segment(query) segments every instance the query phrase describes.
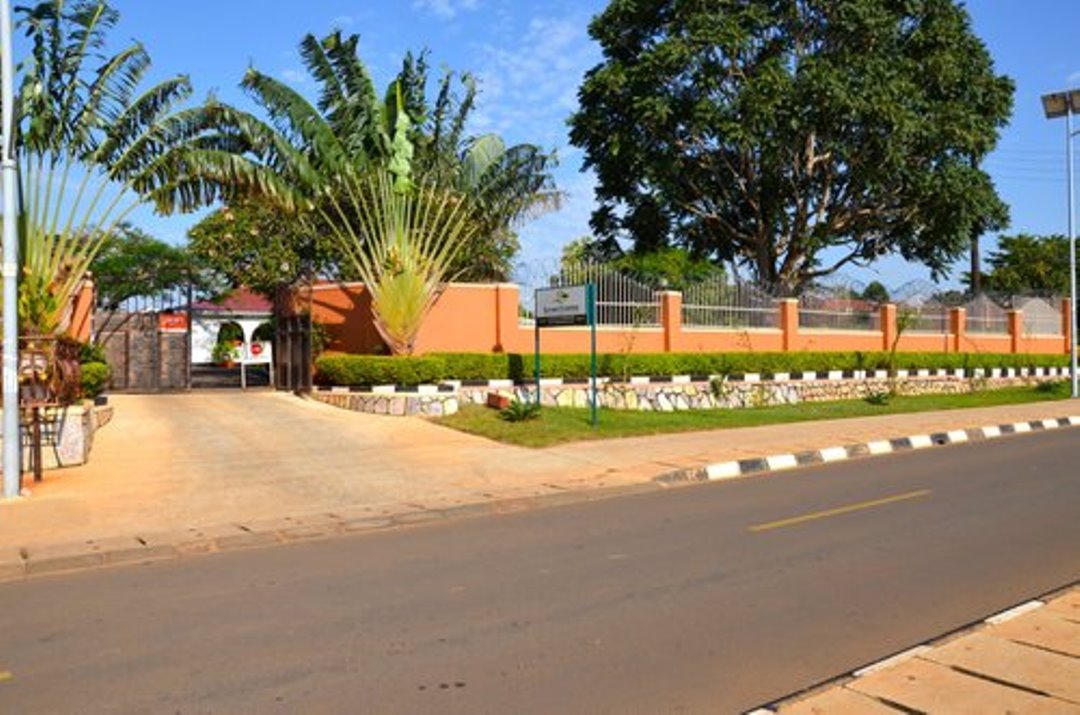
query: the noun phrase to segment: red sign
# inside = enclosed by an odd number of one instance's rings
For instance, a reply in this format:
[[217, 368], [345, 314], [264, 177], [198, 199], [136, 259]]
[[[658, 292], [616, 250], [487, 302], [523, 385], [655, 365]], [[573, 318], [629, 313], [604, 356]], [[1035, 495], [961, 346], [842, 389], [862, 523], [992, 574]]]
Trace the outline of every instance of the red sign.
[[161, 313], [158, 315], [159, 327], [160, 332], [187, 332], [188, 328], [187, 313]]
[[259, 356], [263, 352], [263, 348], [262, 344], [258, 343], [253, 343], [251, 346], [251, 352], [253, 356]]

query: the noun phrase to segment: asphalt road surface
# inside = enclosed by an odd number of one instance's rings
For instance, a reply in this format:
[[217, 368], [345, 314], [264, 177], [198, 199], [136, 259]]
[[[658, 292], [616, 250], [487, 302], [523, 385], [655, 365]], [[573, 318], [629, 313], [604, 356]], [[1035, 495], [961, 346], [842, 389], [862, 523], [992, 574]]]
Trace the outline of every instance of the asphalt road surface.
[[756, 707], [1080, 578], [1080, 431], [1072, 429], [818, 467], [783, 474], [496, 517], [485, 517], [330, 540], [0, 584], [0, 713], [605, 713], [736, 712]]

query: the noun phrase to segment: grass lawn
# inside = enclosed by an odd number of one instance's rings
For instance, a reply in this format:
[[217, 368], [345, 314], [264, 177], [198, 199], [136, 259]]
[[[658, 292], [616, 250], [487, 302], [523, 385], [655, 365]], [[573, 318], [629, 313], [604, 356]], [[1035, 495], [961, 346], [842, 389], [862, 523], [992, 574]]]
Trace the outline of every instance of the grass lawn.
[[886, 404], [873, 404], [864, 400], [806, 403], [795, 405], [745, 409], [693, 410], [666, 413], [600, 409], [598, 427], [594, 431], [589, 424], [589, 409], [544, 407], [537, 419], [521, 422], [509, 422], [501, 418], [498, 411], [477, 405], [465, 405], [457, 414], [438, 419], [437, 424], [507, 443], [530, 447], [543, 447], [561, 443], [593, 439], [603, 439], [687, 431], [724, 429], [806, 421], [954, 409], [996, 406], [1065, 399], [1070, 394], [1067, 382], [1053, 383], [1053, 388], [1019, 387], [951, 395], [896, 396]]

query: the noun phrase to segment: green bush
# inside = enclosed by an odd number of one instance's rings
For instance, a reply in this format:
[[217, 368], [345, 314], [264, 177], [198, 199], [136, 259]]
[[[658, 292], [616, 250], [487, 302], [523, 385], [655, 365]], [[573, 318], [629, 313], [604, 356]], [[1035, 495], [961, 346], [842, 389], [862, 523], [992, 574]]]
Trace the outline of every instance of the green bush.
[[338, 354], [324, 354], [316, 359], [317, 380], [320, 384], [343, 385], [419, 384], [437, 382], [447, 378], [447, 365], [445, 360], [440, 356], [403, 357]]
[[96, 343], [81, 343], [80, 347], [79, 363], [107, 363], [104, 346]]
[[81, 363], [81, 391], [83, 397], [92, 398], [101, 394], [107, 386], [111, 377], [111, 369], [106, 363], [98, 361]]
[[[769, 374], [802, 372], [888, 369], [888, 352], [848, 352], [679, 353], [659, 354], [601, 354], [597, 356], [598, 375], [619, 378], [624, 376], [719, 375], [754, 373]], [[320, 356], [316, 362], [319, 384], [355, 385], [431, 383], [449, 379], [466, 380], [506, 379], [530, 381], [534, 374], [534, 357], [530, 354], [443, 353], [420, 357], [395, 357], [333, 354]], [[895, 356], [897, 369], [911, 370], [944, 368], [951, 369], [1046, 367], [1067, 365], [1069, 356], [956, 353], [899, 353]], [[542, 377], [582, 380], [590, 375], [590, 357], [586, 354], [551, 354], [542, 356]]]
[[540, 417], [541, 406], [537, 402], [523, 401], [515, 398], [508, 407], [500, 411], [500, 416], [504, 421], [513, 422], [519, 422], [532, 420]]

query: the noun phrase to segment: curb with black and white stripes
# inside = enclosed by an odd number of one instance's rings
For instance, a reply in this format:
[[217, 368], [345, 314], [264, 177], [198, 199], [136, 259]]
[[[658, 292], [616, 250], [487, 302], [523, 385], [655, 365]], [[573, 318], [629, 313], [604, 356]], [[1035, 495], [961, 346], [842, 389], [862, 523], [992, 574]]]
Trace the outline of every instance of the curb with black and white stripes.
[[971, 429], [915, 435], [813, 450], [714, 463], [705, 466], [675, 471], [657, 477], [653, 480], [666, 486], [715, 481], [769, 473], [807, 466], [837, 462], [857, 458], [955, 444], [989, 440], [1008, 435], [1050, 430], [1080, 425], [1080, 415], [987, 426]]
[[[602, 385], [611, 383], [633, 385], [666, 384], [687, 384], [697, 382], [709, 382], [717, 378], [732, 383], [830, 381], [876, 379], [888, 379], [889, 373], [885, 370], [834, 370], [779, 373], [755, 373], [667, 375], [663, 376], [631, 376], [624, 383], [621, 378], [597, 377], [597, 383]], [[516, 387], [530, 387], [536, 384], [534, 380], [491, 379], [487, 380], [447, 380], [437, 384], [405, 385], [378, 385], [316, 386], [316, 391], [337, 393], [358, 392], [377, 394], [435, 394], [454, 391], [464, 388], [509, 389]], [[931, 377], [985, 378], [1045, 377], [1067, 377], [1071, 374], [1068, 367], [1024, 367], [1020, 368], [953, 368], [897, 370], [895, 377], [899, 379]], [[541, 387], [553, 387], [590, 384], [589, 378], [541, 378]]]

